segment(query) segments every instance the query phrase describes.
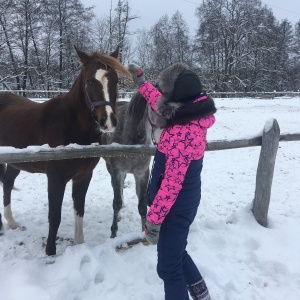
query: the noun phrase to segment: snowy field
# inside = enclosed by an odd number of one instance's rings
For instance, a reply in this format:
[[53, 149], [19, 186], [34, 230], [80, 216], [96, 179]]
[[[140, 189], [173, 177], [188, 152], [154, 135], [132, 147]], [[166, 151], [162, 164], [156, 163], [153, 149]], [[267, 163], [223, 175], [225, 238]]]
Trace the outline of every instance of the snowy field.
[[[57, 250], [58, 254], [53, 264], [48, 264], [43, 244], [48, 232], [46, 178], [45, 174], [30, 174], [22, 172], [15, 182], [19, 191], [13, 191], [12, 209], [16, 220], [26, 227], [25, 231], [8, 229], [5, 223], [5, 234], [0, 237], [0, 299], [7, 300], [147, 300], [164, 300], [163, 284], [156, 274], [156, 246], [145, 246], [140, 244], [124, 252], [116, 252], [115, 247], [133, 238], [142, 237], [135, 193], [135, 184], [132, 176], [128, 175], [125, 181], [125, 206], [122, 211], [122, 219], [119, 223], [118, 238], [109, 239], [112, 219], [112, 190], [103, 159], [102, 158], [95, 171], [87, 196], [84, 229], [86, 243], [82, 245], [72, 246], [74, 223], [71, 195], [71, 185], [68, 184], [64, 200]], [[202, 198], [196, 219], [191, 228], [189, 239], [188, 250], [194, 259], [207, 283], [213, 300], [299, 300], [300, 293], [300, 142], [280, 142], [276, 163], [269, 214], [269, 228], [264, 228], [257, 224], [250, 210], [254, 195], [256, 170], [260, 151], [260, 147], [210, 152], [206, 153], [202, 175]], [[218, 110], [216, 115], [217, 123], [209, 131], [208, 140], [216, 140], [255, 137], [262, 132], [265, 122], [273, 118], [277, 119], [282, 133], [300, 133], [300, 98], [287, 99], [281, 98], [272, 100], [252, 99], [215, 99]]]

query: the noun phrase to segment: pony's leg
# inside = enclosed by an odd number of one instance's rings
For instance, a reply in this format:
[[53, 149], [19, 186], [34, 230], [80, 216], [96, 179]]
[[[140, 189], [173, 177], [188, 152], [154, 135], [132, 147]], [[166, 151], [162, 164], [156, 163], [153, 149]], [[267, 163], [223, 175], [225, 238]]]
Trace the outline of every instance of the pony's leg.
[[107, 168], [111, 176], [111, 183], [113, 190], [114, 194], [113, 203], [113, 212], [114, 210], [113, 218], [113, 222], [111, 228], [111, 238], [115, 238], [117, 234], [118, 228], [117, 222], [120, 220], [119, 213], [123, 205], [123, 188], [124, 182], [126, 175], [126, 173], [122, 172], [117, 168], [112, 167], [110, 164], [107, 164]]
[[4, 232], [4, 227], [3, 226], [1, 212], [0, 215], [0, 234], [1, 236]]
[[[3, 182], [5, 171], [6, 173], [6, 165], [4, 164], [0, 164], [0, 182]], [[2, 216], [0, 212], [0, 234], [1, 236], [4, 232], [4, 227], [2, 221]]]
[[141, 217], [141, 220], [142, 230], [143, 232], [146, 220], [147, 208], [148, 196], [147, 189], [149, 178], [149, 169], [147, 169], [147, 171], [141, 174], [141, 173], [134, 174], [136, 185], [136, 192], [138, 199], [138, 210]]
[[56, 254], [56, 241], [57, 233], [61, 220], [61, 212], [64, 193], [66, 185], [66, 182], [64, 178], [53, 174], [48, 174], [48, 200], [49, 210], [48, 214], [49, 226], [49, 230], [46, 247], [46, 254], [50, 256]]
[[79, 180], [77, 179], [73, 179], [72, 194], [74, 205], [75, 227], [74, 238], [75, 244], [79, 244], [84, 243], [83, 226], [83, 219], [84, 213], [85, 199], [88, 188], [92, 177], [92, 173], [87, 176], [84, 177]]
[[20, 171], [20, 170], [14, 168], [7, 164], [7, 168], [3, 178], [3, 190], [4, 210], [4, 216], [7, 221], [8, 224], [11, 229], [15, 229], [19, 227], [21, 226], [14, 220], [12, 213], [11, 206], [11, 192], [14, 186], [15, 178], [19, 175]]

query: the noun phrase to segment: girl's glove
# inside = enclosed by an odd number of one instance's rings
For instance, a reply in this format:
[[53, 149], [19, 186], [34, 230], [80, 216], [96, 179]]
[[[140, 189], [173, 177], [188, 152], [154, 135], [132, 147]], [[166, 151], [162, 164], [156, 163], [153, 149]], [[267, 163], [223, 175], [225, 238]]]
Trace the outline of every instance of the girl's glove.
[[147, 220], [146, 219], [145, 228], [145, 232], [146, 240], [151, 244], [156, 245], [158, 242], [159, 237], [159, 233], [161, 225], [157, 225], [153, 224]]
[[132, 63], [130, 64], [129, 64], [127, 68], [128, 70], [131, 74], [134, 82], [137, 86], [138, 88], [144, 83], [145, 79], [143, 72], [143, 70], [137, 65]]

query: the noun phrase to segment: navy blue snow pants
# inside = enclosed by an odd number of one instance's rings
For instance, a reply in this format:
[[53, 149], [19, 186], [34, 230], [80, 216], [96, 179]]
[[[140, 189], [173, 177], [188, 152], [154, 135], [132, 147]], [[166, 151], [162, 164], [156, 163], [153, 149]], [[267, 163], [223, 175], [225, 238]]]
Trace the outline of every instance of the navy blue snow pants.
[[162, 224], [158, 244], [157, 246], [158, 256], [157, 272], [160, 278], [164, 281], [165, 295], [165, 300], [189, 300], [187, 285], [195, 283], [203, 279], [200, 273], [192, 259], [186, 251], [187, 239], [190, 225], [194, 219], [197, 209], [192, 210], [184, 213], [168, 214]]

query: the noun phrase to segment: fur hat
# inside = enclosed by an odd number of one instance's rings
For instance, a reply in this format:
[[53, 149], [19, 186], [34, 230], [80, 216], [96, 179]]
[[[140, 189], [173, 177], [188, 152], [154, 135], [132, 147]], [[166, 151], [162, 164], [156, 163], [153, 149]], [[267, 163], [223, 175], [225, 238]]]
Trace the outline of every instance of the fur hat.
[[164, 117], [166, 125], [167, 126], [178, 124], [184, 125], [190, 121], [202, 118], [214, 114], [216, 110], [213, 99], [208, 96], [205, 100], [194, 102], [196, 99], [206, 95], [202, 93], [202, 87], [199, 77], [192, 71], [191, 71], [187, 65], [182, 63], [176, 63], [166, 69], [159, 74], [158, 81], [158, 87], [162, 94], [161, 98], [157, 102], [158, 113]]

